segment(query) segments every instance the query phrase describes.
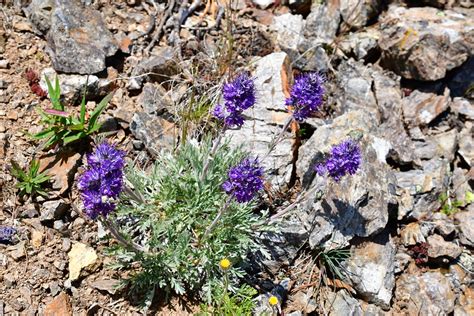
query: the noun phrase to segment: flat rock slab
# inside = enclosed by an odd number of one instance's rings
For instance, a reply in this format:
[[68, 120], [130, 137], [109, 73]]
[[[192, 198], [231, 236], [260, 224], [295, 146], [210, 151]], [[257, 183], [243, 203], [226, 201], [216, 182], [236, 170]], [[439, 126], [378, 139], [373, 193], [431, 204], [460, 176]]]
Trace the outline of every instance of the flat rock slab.
[[78, 279], [83, 269], [90, 270], [97, 266], [98, 257], [94, 249], [82, 243], [75, 243], [68, 254], [69, 260], [69, 280], [73, 281]]
[[386, 66], [405, 78], [426, 81], [434, 81], [445, 77], [446, 72], [462, 65], [474, 51], [474, 20], [469, 16], [449, 10], [441, 11], [435, 8], [425, 7], [405, 8], [391, 5], [380, 23], [381, 34], [379, 45], [382, 50], [382, 63]]

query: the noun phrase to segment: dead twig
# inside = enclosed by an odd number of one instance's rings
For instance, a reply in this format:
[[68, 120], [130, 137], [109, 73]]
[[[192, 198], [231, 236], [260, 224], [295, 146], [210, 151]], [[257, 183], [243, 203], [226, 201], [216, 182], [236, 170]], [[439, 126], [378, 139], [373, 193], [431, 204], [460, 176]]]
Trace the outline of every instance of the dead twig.
[[170, 17], [174, 8], [176, 0], [170, 0], [168, 7], [165, 11], [163, 15], [159, 25], [157, 29], [156, 28], [156, 33], [152, 40], [149, 44], [145, 49], [144, 51], [145, 55], [148, 55], [150, 51], [154, 46], [156, 43], [160, 41], [163, 35], [164, 31], [164, 26], [166, 22]]

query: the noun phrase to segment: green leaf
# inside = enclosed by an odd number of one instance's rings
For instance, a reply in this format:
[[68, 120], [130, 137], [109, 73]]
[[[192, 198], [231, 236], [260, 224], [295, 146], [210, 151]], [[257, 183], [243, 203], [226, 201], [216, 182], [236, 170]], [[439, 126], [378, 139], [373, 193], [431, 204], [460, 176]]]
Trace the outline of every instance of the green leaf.
[[63, 142], [64, 140], [64, 145], [71, 143], [75, 141], [79, 140], [79, 139], [87, 136], [87, 134], [83, 132], [79, 132], [79, 133], [71, 135], [71, 136], [64, 137]]
[[31, 162], [30, 167], [30, 171], [29, 173], [31, 178], [34, 178], [36, 175], [39, 169], [39, 165], [40, 165], [38, 160], [34, 159]]
[[14, 177], [21, 181], [23, 181], [27, 176], [25, 172], [22, 169], [16, 162], [12, 160], [11, 162], [12, 166], [11, 172]]
[[474, 193], [470, 191], [466, 191], [465, 196], [465, 200], [467, 204], [473, 203], [474, 201]]
[[55, 133], [54, 129], [52, 128], [48, 128], [33, 135], [31, 136], [35, 139], [41, 139], [50, 137], [54, 135]]
[[97, 106], [92, 113], [88, 123], [88, 134], [92, 133], [91, 130], [95, 127], [99, 116], [104, 109], [110, 101], [112, 98], [114, 93], [113, 92], [109, 94], [97, 105]]
[[88, 83], [89, 76], [87, 76], [86, 81], [86, 83], [84, 87], [83, 96], [81, 102], [80, 120], [83, 125], [85, 125], [86, 104], [86, 95]]

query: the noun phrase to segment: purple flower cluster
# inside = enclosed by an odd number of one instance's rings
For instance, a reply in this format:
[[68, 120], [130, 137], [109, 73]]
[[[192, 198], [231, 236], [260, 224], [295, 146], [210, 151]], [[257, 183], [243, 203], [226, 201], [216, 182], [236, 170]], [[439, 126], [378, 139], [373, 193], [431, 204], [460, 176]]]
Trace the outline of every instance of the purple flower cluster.
[[242, 112], [254, 105], [256, 100], [255, 93], [255, 88], [253, 80], [246, 74], [241, 74], [231, 82], [224, 85], [223, 90], [223, 94], [224, 104], [218, 104], [213, 111], [213, 115], [220, 120], [223, 120], [225, 125], [228, 127], [238, 127], [242, 126], [244, 119]]
[[323, 85], [324, 81], [324, 77], [319, 74], [320, 73], [310, 73], [304, 74], [296, 78], [295, 82], [291, 90], [290, 97], [286, 99], [286, 105], [293, 107], [293, 117], [297, 122], [302, 122], [309, 117], [312, 113], [316, 112], [323, 102], [323, 98], [325, 90]]
[[227, 194], [231, 195], [240, 203], [248, 202], [253, 199], [257, 192], [263, 189], [263, 168], [260, 167], [258, 159], [246, 158], [236, 166], [231, 168], [228, 173], [229, 178], [222, 186], [224, 190]]
[[81, 176], [78, 183], [78, 187], [81, 192], [86, 214], [92, 219], [96, 219], [99, 215], [106, 216], [115, 209], [115, 204], [113, 200], [118, 197], [122, 190], [123, 182], [123, 172], [125, 152], [117, 149], [113, 146], [106, 142], [103, 142], [96, 147], [95, 151], [87, 156], [87, 169]]
[[0, 227], [0, 243], [9, 244], [9, 243], [13, 243], [13, 238], [16, 233], [17, 232], [15, 228], [8, 226], [3, 226], [5, 227]]
[[359, 147], [353, 140], [347, 140], [333, 147], [329, 156], [324, 163], [319, 164], [315, 166], [315, 169], [318, 174], [321, 175], [327, 174], [335, 180], [338, 181], [345, 175], [348, 174], [352, 175], [356, 173], [360, 166], [361, 162], [361, 155]]

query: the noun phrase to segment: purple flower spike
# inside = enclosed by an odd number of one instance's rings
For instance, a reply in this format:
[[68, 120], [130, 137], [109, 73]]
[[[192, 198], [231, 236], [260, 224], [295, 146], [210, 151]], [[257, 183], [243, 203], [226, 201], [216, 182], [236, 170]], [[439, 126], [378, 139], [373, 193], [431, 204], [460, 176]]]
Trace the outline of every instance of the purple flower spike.
[[15, 228], [8, 226], [3, 226], [5, 227], [0, 227], [0, 243], [6, 244], [13, 243], [13, 238], [16, 233], [17, 232]]
[[125, 152], [117, 149], [108, 143], [104, 142], [96, 147], [93, 153], [87, 155], [87, 161], [88, 165], [85, 171], [81, 176], [78, 182], [78, 188], [81, 192], [84, 204], [85, 212], [90, 219], [95, 219], [100, 215], [105, 217], [115, 209], [114, 199], [118, 197], [122, 190], [123, 184], [123, 168], [125, 164], [124, 158]]
[[312, 113], [316, 112], [323, 102], [323, 98], [325, 91], [323, 84], [324, 84], [324, 77], [318, 73], [308, 73], [297, 77], [291, 90], [290, 97], [286, 99], [286, 105], [293, 107], [293, 117], [297, 122], [302, 122], [309, 117]]
[[259, 161], [256, 159], [246, 158], [236, 166], [230, 169], [228, 173], [229, 179], [222, 186], [224, 190], [227, 194], [231, 195], [240, 203], [248, 202], [252, 200], [259, 190], [263, 189], [263, 168], [259, 166]]
[[224, 104], [216, 106], [213, 111], [213, 114], [217, 119], [222, 120], [227, 127], [239, 127], [243, 125], [244, 119], [242, 112], [247, 109], [253, 106], [256, 102], [254, 81], [246, 74], [241, 74], [233, 81], [224, 85], [223, 90], [223, 94]]
[[356, 173], [360, 166], [361, 162], [361, 155], [359, 146], [355, 142], [351, 140], [347, 140], [333, 147], [329, 156], [324, 163], [319, 164], [315, 166], [316, 172], [320, 175], [328, 174], [331, 177], [336, 181], [339, 181], [344, 175], [348, 174], [352, 175]]

